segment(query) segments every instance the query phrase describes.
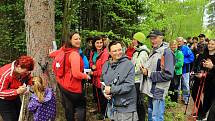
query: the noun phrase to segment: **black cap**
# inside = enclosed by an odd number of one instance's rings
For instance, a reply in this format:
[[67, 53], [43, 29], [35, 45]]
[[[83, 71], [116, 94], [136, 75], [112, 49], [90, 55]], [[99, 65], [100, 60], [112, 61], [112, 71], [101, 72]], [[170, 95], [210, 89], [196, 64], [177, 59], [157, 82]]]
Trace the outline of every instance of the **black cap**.
[[164, 36], [164, 35], [161, 31], [157, 30], [152, 30], [147, 37], [147, 38], [151, 37]]
[[197, 37], [207, 37], [203, 34], [201, 34]]

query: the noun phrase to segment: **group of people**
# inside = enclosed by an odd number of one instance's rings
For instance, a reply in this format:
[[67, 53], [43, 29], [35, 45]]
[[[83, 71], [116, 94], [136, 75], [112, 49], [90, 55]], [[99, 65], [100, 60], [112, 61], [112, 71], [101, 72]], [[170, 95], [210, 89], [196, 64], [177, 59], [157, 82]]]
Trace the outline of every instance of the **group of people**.
[[[125, 45], [120, 41], [110, 41], [106, 35], [91, 37], [87, 38], [87, 46], [81, 51], [81, 38], [79, 33], [75, 32], [69, 35], [69, 39], [65, 41], [64, 45], [58, 50], [51, 52], [49, 56], [53, 59], [52, 67], [60, 90], [62, 104], [65, 111], [66, 121], [86, 121], [86, 96], [84, 93], [84, 86], [86, 82], [92, 84], [93, 94], [93, 101], [97, 106], [96, 110], [98, 114], [98, 119], [103, 119], [108, 118], [113, 121], [145, 121], [146, 115], [148, 111], [148, 121], [164, 121], [165, 105], [165, 98], [171, 90], [171, 100], [177, 102], [179, 99], [181, 88], [183, 93], [183, 100], [185, 104], [189, 104], [190, 90], [190, 83], [193, 79], [192, 96], [194, 100], [199, 100], [197, 97], [202, 78], [206, 79], [205, 80], [203, 92], [204, 94], [204, 100], [199, 107], [197, 104], [198, 109], [195, 113], [200, 118], [204, 117], [210, 108], [208, 119], [210, 121], [215, 120], [215, 105], [213, 93], [214, 81], [215, 61], [214, 57], [215, 49], [215, 40], [210, 40], [206, 42], [204, 33], [199, 35], [200, 43], [197, 37], [189, 38], [186, 41], [183, 37], [179, 37], [175, 40], [169, 42], [171, 43], [164, 42], [164, 33], [158, 30], [151, 30], [147, 37], [142, 33], [138, 32], [133, 35], [132, 42], [127, 49]], [[21, 56], [15, 61], [0, 68], [0, 113], [4, 121], [18, 121], [20, 113], [21, 103], [19, 95], [28, 93], [32, 93], [28, 106], [29, 111], [33, 112], [35, 121], [54, 121], [56, 114], [56, 100], [53, 90], [47, 86], [48, 81], [38, 76], [32, 77], [31, 72], [34, 68], [34, 60], [29, 56]], [[145, 44], [146, 38], [150, 39], [152, 49], [149, 49]], [[148, 97], [148, 110], [147, 112], [144, 105], [145, 102], [144, 97]]]

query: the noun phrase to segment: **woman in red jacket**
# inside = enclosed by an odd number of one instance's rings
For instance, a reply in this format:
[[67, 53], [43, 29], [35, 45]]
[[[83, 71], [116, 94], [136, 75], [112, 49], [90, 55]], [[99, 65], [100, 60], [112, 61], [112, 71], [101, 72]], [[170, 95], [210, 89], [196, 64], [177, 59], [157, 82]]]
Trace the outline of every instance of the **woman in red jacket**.
[[76, 120], [79, 121], [85, 121], [86, 119], [86, 100], [82, 92], [82, 80], [87, 80], [91, 78], [87, 75], [88, 74], [83, 73], [84, 69], [84, 64], [82, 59], [79, 53], [79, 49], [81, 44], [80, 34], [76, 32], [72, 33], [71, 32], [69, 39], [66, 41], [65, 46], [61, 47], [61, 49], [56, 51], [56, 52], [51, 53], [50, 57], [53, 57], [58, 56], [53, 54], [59, 54], [61, 50], [65, 52], [64, 63], [65, 61], [64, 74], [62, 78], [56, 77], [62, 96], [62, 103], [65, 110], [65, 113], [67, 121], [75, 121], [75, 113], [77, 114], [76, 116]]
[[0, 113], [4, 121], [18, 121], [20, 111], [21, 107], [21, 101], [19, 96], [20, 94], [24, 94], [27, 90], [27, 85], [30, 85], [31, 83], [31, 75], [30, 71], [32, 71], [34, 67], [34, 63], [33, 59], [29, 56], [22, 56], [15, 60], [15, 61], [0, 68]]
[[101, 37], [97, 36], [95, 36], [93, 42], [93, 50], [91, 51], [90, 58], [90, 66], [92, 70], [90, 73], [92, 75], [93, 87], [94, 100], [97, 102], [98, 110], [102, 117], [99, 116], [98, 118], [104, 118], [106, 109], [107, 101], [105, 97], [103, 96], [101, 88], [101, 80], [100, 80], [102, 72], [102, 68], [104, 64], [108, 59], [109, 56], [107, 48], [104, 45], [104, 43]]

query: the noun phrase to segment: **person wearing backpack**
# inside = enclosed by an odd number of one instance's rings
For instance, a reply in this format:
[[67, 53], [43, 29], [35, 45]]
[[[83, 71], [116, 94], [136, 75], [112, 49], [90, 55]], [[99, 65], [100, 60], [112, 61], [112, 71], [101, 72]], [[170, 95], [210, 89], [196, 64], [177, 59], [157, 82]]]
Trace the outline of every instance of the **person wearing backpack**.
[[[69, 38], [66, 42], [65, 45], [55, 52], [51, 53], [50, 57], [54, 57], [52, 67], [56, 77], [62, 97], [62, 103], [65, 110], [66, 120], [68, 121], [72, 121], [76, 120], [75, 119], [74, 120], [75, 116], [77, 121], [85, 121], [86, 119], [86, 100], [82, 92], [82, 82], [85, 78], [85, 80], [90, 80], [90, 76], [84, 73], [84, 63], [82, 58], [79, 52], [81, 41], [79, 33], [75, 32], [70, 34]], [[76, 117], [75, 115], [76, 112]]]
[[27, 86], [25, 85], [31, 85], [31, 81], [32, 75], [31, 77], [31, 72], [34, 68], [34, 61], [32, 57], [28, 56], [22, 56], [9, 64], [7, 64], [0, 68], [0, 114], [3, 120], [6, 121], [18, 121], [21, 107], [21, 101], [19, 95], [24, 94], [27, 92]]
[[143, 97], [141, 93], [140, 92], [140, 83], [144, 81], [143, 74], [141, 70], [141, 66], [145, 64], [148, 58], [149, 51], [150, 51], [147, 47], [147, 46], [143, 44], [145, 39], [145, 35], [142, 33], [140, 32], [138, 32], [134, 34], [133, 38], [133, 42], [136, 47], [136, 49], [134, 53], [133, 52], [132, 63], [134, 64], [135, 68], [135, 83], [137, 95], [137, 112], [139, 119], [139, 121], [145, 121], [145, 111]]
[[98, 113], [97, 118], [99, 119], [103, 119], [105, 115], [106, 108], [107, 102], [106, 98], [103, 96], [101, 88], [101, 83], [100, 85], [101, 80], [100, 80], [102, 72], [102, 68], [104, 64], [108, 59], [109, 55], [107, 49], [104, 45], [104, 43], [101, 37], [100, 36], [96, 36], [93, 41], [93, 50], [91, 51], [90, 58], [90, 66], [92, 70], [90, 73], [92, 75], [93, 89], [94, 99], [97, 104], [98, 109]]

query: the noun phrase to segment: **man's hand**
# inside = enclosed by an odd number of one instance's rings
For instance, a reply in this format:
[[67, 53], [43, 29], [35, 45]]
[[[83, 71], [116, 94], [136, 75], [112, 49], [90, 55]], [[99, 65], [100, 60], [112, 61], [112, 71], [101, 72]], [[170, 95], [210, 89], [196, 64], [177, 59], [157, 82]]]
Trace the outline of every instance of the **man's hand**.
[[104, 97], [109, 100], [112, 98], [112, 95], [108, 95], [104, 93]]
[[110, 90], [111, 92], [111, 87], [109, 86], [105, 86], [105, 90], [104, 88], [105, 94], [109, 95], [111, 93]]

